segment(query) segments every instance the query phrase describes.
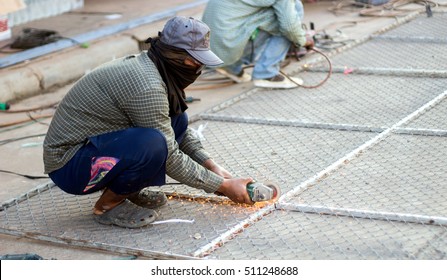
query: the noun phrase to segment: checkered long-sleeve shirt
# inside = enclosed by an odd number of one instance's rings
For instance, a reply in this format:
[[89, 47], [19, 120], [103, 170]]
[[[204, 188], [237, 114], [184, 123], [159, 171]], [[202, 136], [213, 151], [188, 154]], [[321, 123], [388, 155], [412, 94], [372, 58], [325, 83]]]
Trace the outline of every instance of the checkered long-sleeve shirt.
[[223, 181], [221, 177], [203, 167], [203, 162], [210, 158], [208, 154], [189, 128], [180, 146], [176, 142], [169, 115], [169, 108], [166, 87], [156, 67], [144, 51], [137, 55], [132, 55], [109, 62], [97, 68], [83, 77], [71, 88], [58, 107], [51, 123], [44, 142], [44, 152], [43, 156], [46, 174], [64, 166], [85, 143], [89, 137], [133, 127], [144, 127], [157, 129], [163, 133], [166, 139], [168, 150], [168, 155], [166, 165], [166, 173], [172, 178], [190, 186], [210, 192], [216, 191]]
[[210, 40], [210, 46], [212, 51], [224, 61], [225, 65], [231, 65], [241, 58], [245, 47], [254, 31], [258, 28], [274, 35], [281, 35], [287, 37], [292, 43], [303, 46], [306, 42], [305, 31], [303, 30], [300, 16], [295, 7], [297, 0], [210, 0], [207, 5], [203, 14], [202, 20], [209, 26], [211, 31]]

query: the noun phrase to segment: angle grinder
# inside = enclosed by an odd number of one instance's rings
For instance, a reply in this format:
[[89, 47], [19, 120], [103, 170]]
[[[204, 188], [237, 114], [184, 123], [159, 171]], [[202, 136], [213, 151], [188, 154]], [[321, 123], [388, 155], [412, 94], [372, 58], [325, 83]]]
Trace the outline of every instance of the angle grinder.
[[247, 191], [251, 200], [254, 202], [269, 201], [275, 201], [280, 197], [281, 193], [279, 186], [275, 184], [269, 182], [264, 184], [256, 181], [253, 181], [247, 184]]

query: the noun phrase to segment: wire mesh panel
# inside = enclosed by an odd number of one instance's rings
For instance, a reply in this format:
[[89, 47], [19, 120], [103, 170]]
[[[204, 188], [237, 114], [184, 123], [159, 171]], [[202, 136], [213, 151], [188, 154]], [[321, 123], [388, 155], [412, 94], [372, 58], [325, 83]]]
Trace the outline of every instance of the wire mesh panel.
[[[126, 229], [96, 224], [90, 211], [99, 195], [75, 196], [65, 194], [57, 188], [50, 188], [2, 210], [1, 228], [73, 240], [89, 240], [92, 244], [99, 243], [108, 246], [131, 248], [136, 248], [146, 254], [163, 251], [166, 255], [172, 254], [190, 256], [192, 252], [231, 228], [257, 210], [256, 207], [244, 207], [232, 205], [228, 203], [216, 203], [206, 200], [194, 200], [174, 199], [169, 201], [168, 205], [161, 208], [159, 220], [179, 219], [196, 221], [192, 224], [175, 224], [158, 225], [140, 229]], [[373, 136], [374, 133], [353, 132], [246, 124], [215, 122], [208, 122], [206, 130], [202, 133], [205, 137], [204, 144], [220, 163], [236, 174], [250, 176], [260, 180], [272, 180], [280, 184], [284, 190], [290, 189], [292, 185], [314, 174]], [[193, 237], [198, 233], [202, 236], [198, 240]], [[192, 127], [197, 127], [205, 123], [199, 122]], [[184, 186], [184, 191], [195, 190]]]
[[[172, 184], [155, 188], [171, 195], [168, 204], [160, 208], [158, 220], [169, 222], [136, 229], [127, 229], [99, 224], [93, 220], [92, 208], [99, 195], [74, 196], [64, 193], [52, 184], [41, 186], [23, 196], [4, 203], [0, 208], [0, 232], [7, 233], [61, 243], [160, 258], [181, 258], [202, 257], [224, 259], [447, 259], [447, 176], [445, 170], [447, 161], [446, 112], [447, 79], [429, 73], [446, 71], [447, 45], [417, 41], [403, 42], [387, 39], [383, 36], [335, 56], [332, 63], [341, 69], [364, 67], [371, 69], [370, 74], [335, 74], [322, 86], [311, 90], [302, 88], [278, 91], [265, 89], [252, 90], [200, 115], [200, 120], [190, 125], [202, 139], [202, 143], [215, 160], [236, 176], [251, 177], [259, 181], [273, 181], [279, 185], [283, 193], [278, 202], [248, 207], [233, 204], [227, 199], [182, 185]], [[304, 72], [299, 74], [307, 84], [316, 84], [325, 78], [326, 73]], [[439, 25], [421, 17], [421, 29], [408, 30], [410, 36], [425, 32], [425, 23]], [[396, 74], [413, 72], [417, 75], [387, 76], [381, 75], [392, 71]], [[413, 133], [417, 129], [425, 131], [421, 134]], [[445, 14], [438, 18], [445, 23]]]
[[430, 226], [410, 223], [390, 222], [349, 217], [342, 217], [291, 211], [275, 211], [254, 225], [245, 229], [241, 234], [213, 252], [208, 258], [229, 259], [362, 259], [445, 259], [447, 254], [447, 231], [446, 227]]
[[[249, 176], [260, 181], [273, 181], [279, 184], [284, 191], [290, 190], [292, 186], [312, 176], [376, 135], [376, 133], [356, 132], [303, 128], [296, 127], [220, 122], [213, 122], [209, 121], [203, 134], [206, 139], [204, 143], [205, 148], [210, 151], [214, 158], [235, 175], [244, 176]], [[201, 121], [197, 125], [205, 123]]]
[[383, 37], [392, 37], [405, 39], [420, 38], [422, 39], [443, 40], [447, 41], [447, 29], [445, 28], [447, 25], [447, 13], [434, 13], [432, 17], [427, 17], [426, 15], [422, 15], [396, 28], [385, 33]]
[[[431, 79], [407, 77], [390, 77], [367, 75], [351, 75], [335, 74], [321, 87], [310, 90], [300, 88], [288, 90], [257, 90], [247, 97], [226, 108], [213, 114], [223, 118], [233, 117], [233, 119], [244, 118], [259, 118], [271, 120], [286, 120], [289, 124], [300, 123], [310, 126], [325, 123], [327, 129], [332, 123], [334, 128], [342, 128], [344, 124], [346, 130], [353, 126], [368, 128], [372, 130], [390, 126], [415, 110], [445, 90], [447, 83], [446, 79]], [[313, 84], [323, 79], [325, 74], [315, 73], [299, 73], [306, 83]]]
[[447, 100], [445, 97], [438, 105], [432, 108], [432, 109], [406, 125], [406, 127], [423, 129], [436, 130], [440, 130], [447, 131]]
[[317, 184], [294, 197], [290, 202], [314, 205], [320, 205], [333, 208], [343, 208], [369, 210], [398, 213], [406, 213], [419, 215], [447, 217], [447, 174], [445, 166], [447, 166], [447, 142], [445, 137], [430, 137], [406, 135], [392, 135], [370, 149], [364, 152], [357, 158]]
[[[411, 42], [377, 39], [372, 40], [337, 55], [332, 58], [332, 63], [335, 69], [354, 69], [354, 73], [358, 68], [370, 69], [373, 74], [374, 71], [383, 75], [390, 74], [394, 74], [398, 75], [400, 71], [405, 74], [413, 72], [418, 75], [423, 75], [430, 76], [434, 72], [441, 72], [445, 75], [446, 68], [445, 63], [447, 60], [447, 44], [443, 43], [437, 44], [429, 42]], [[327, 68], [324, 64], [316, 64], [308, 68]]]
[[99, 195], [75, 196], [66, 194], [56, 187], [44, 187], [34, 195], [12, 203], [1, 212], [0, 227], [9, 231], [25, 232], [30, 236], [42, 236], [65, 240], [69, 245], [74, 241], [88, 241], [89, 247], [96, 247], [101, 244], [101, 248], [112, 250], [117, 247], [138, 250], [142, 255], [166, 258], [172, 255], [191, 257], [190, 253], [207, 243], [216, 236], [225, 231], [258, 209], [254, 207], [245, 207], [227, 203], [213, 203], [205, 201], [193, 201], [173, 199], [169, 200], [168, 204], [159, 209], [159, 221], [178, 219], [191, 222], [170, 223], [154, 225], [137, 229], [128, 229], [98, 224], [93, 217], [92, 208]]

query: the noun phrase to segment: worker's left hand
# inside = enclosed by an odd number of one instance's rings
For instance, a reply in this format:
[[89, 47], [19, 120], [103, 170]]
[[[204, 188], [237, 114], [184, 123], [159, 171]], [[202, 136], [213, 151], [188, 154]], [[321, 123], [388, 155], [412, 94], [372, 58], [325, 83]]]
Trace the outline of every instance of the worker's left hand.
[[255, 203], [251, 200], [246, 188], [247, 184], [254, 180], [251, 178], [234, 178], [230, 179], [224, 179], [221, 185], [216, 192], [220, 194], [224, 195], [231, 199], [232, 201], [237, 203], [253, 205]]
[[211, 159], [207, 159], [209, 160], [205, 161], [204, 166], [209, 170], [226, 179], [232, 178], [232, 174], [229, 172], [227, 170], [216, 163]]

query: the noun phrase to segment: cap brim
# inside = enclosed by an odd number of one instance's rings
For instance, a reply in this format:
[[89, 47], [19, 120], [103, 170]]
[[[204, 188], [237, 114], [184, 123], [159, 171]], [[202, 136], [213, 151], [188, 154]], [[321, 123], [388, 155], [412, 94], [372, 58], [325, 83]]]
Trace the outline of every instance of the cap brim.
[[210, 50], [198, 51], [200, 50], [186, 50], [191, 56], [203, 64], [207, 66], [218, 66], [224, 63], [221, 59]]

